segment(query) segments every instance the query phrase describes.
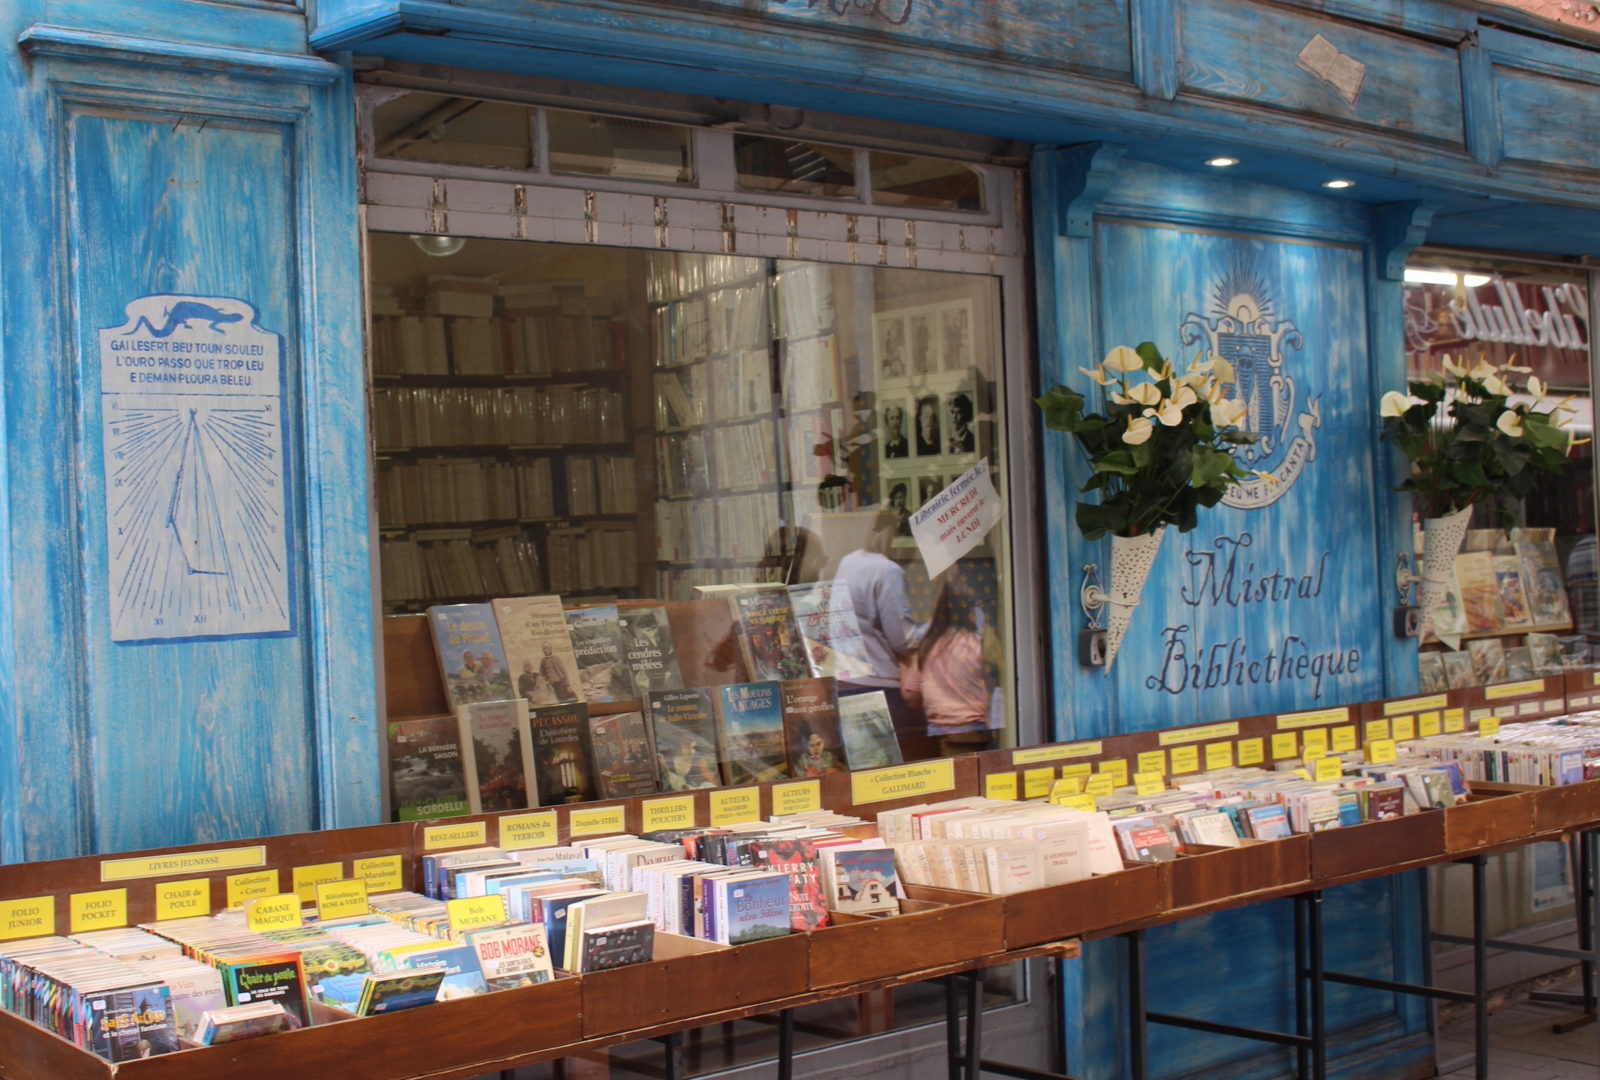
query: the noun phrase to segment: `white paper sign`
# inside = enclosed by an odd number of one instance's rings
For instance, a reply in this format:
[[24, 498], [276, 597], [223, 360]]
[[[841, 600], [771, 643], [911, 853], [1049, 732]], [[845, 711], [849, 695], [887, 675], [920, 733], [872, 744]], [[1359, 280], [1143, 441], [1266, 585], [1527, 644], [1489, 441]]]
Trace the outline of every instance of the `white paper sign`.
[[270, 633], [290, 631], [280, 337], [257, 326], [255, 306], [233, 298], [157, 295], [130, 301], [123, 326], [99, 331], [111, 640], [132, 641]]
[[925, 562], [929, 578], [935, 577], [980, 543], [1001, 518], [1000, 498], [992, 482], [988, 463], [985, 459], [913, 513], [911, 521], [911, 531]]

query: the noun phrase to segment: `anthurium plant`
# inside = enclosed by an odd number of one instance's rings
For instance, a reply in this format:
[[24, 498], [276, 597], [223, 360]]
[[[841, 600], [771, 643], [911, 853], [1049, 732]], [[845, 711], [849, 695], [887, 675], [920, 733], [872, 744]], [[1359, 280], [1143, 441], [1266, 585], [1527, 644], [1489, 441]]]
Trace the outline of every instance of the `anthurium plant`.
[[1059, 385], [1037, 399], [1048, 428], [1072, 433], [1088, 457], [1094, 472], [1081, 491], [1101, 493], [1099, 503], [1078, 502], [1075, 521], [1087, 539], [1094, 540], [1108, 534], [1137, 537], [1170, 523], [1183, 533], [1196, 527], [1198, 508], [1215, 506], [1232, 486], [1253, 474], [1236, 463], [1235, 448], [1256, 441], [1257, 435], [1238, 428], [1246, 413], [1243, 405], [1223, 392], [1234, 379], [1233, 367], [1219, 356], [1196, 361], [1180, 374], [1152, 342], [1133, 348], [1119, 346], [1110, 350], [1096, 369], [1079, 369], [1107, 391], [1104, 413], [1087, 412], [1084, 395]]
[[[1423, 518], [1438, 518], [1499, 494], [1521, 499], [1531, 491], [1540, 474], [1560, 473], [1574, 444], [1570, 398], [1554, 403], [1539, 378], [1529, 375], [1520, 393], [1513, 380], [1531, 369], [1509, 365], [1496, 366], [1481, 361], [1469, 369], [1444, 356], [1442, 369], [1408, 382], [1409, 394], [1390, 390], [1380, 401], [1381, 438], [1398, 446], [1412, 462], [1412, 473], [1397, 489], [1413, 493]], [[1502, 504], [1494, 509], [1501, 526], [1509, 528], [1515, 523], [1511, 510]]]

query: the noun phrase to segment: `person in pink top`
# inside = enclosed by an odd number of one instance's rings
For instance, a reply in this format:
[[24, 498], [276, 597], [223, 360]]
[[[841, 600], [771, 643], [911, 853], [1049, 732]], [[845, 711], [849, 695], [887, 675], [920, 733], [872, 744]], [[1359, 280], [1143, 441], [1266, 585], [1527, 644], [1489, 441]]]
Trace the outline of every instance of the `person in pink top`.
[[922, 708], [927, 719], [929, 735], [939, 739], [941, 754], [948, 757], [989, 748], [992, 738], [989, 723], [994, 677], [985, 661], [976, 600], [959, 571], [943, 586], [926, 633], [902, 676], [902, 691], [908, 705]]

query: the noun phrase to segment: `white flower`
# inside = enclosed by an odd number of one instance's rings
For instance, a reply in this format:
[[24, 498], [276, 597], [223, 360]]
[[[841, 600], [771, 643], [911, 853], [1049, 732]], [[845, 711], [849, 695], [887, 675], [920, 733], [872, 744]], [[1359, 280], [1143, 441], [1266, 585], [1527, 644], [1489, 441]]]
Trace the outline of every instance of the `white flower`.
[[1505, 397], [1511, 394], [1511, 389], [1497, 374], [1490, 374], [1483, 379], [1483, 384], [1486, 390], [1493, 396]]
[[1128, 397], [1139, 404], [1145, 406], [1153, 406], [1161, 401], [1160, 389], [1151, 383], [1144, 383], [1131, 388], [1128, 393]]
[[1134, 349], [1124, 346], [1118, 346], [1111, 349], [1102, 361], [1102, 365], [1106, 370], [1125, 374], [1140, 370], [1143, 366], [1143, 360]]
[[1521, 437], [1524, 433], [1521, 419], [1515, 411], [1508, 409], [1499, 416], [1496, 422], [1496, 426], [1502, 433], [1513, 438]]
[[1479, 361], [1467, 374], [1471, 379], [1482, 381], [1497, 374], [1498, 369], [1484, 361]]
[[1114, 385], [1115, 381], [1109, 378], [1099, 369], [1089, 369], [1080, 367], [1078, 370], [1087, 376], [1102, 387], [1107, 386]]
[[1162, 402], [1154, 414], [1163, 426], [1173, 427], [1183, 422], [1183, 409], [1174, 401], [1168, 400]]
[[1211, 416], [1214, 423], [1219, 427], [1237, 427], [1246, 416], [1246, 409], [1242, 402], [1232, 398], [1226, 398], [1211, 404]]
[[1546, 395], [1546, 389], [1540, 379], [1536, 376], [1530, 376], [1527, 382], [1527, 392], [1533, 396], [1537, 400], [1542, 400]]
[[1445, 371], [1450, 375], [1458, 379], [1466, 376], [1467, 370], [1464, 366], [1454, 363], [1448, 353], [1442, 356], [1442, 364]]
[[1126, 444], [1137, 445], [1147, 442], [1153, 433], [1154, 428], [1148, 419], [1141, 417], [1130, 418], [1127, 430], [1122, 434], [1122, 439]]
[[1387, 418], [1395, 418], [1403, 416], [1412, 405], [1407, 395], [1397, 391], [1391, 391], [1384, 394], [1381, 400], [1380, 409], [1381, 416]]
[[1194, 389], [1188, 385], [1181, 385], [1172, 400], [1180, 410], [1198, 402], [1199, 398]]
[[1222, 357], [1215, 357], [1214, 362], [1213, 374], [1219, 383], [1233, 383], [1236, 379], [1235, 369], [1231, 363]]

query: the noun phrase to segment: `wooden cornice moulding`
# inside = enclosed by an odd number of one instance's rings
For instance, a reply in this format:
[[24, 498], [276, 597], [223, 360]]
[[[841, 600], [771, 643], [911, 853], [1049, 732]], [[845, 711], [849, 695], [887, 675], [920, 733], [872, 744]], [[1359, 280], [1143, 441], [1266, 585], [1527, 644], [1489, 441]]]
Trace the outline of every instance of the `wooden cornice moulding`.
[[109, 62], [180, 71], [318, 86], [331, 85], [347, 75], [343, 67], [319, 58], [293, 54], [82, 30], [47, 24], [33, 24], [18, 36], [18, 46], [28, 56], [57, 58], [87, 62]]

